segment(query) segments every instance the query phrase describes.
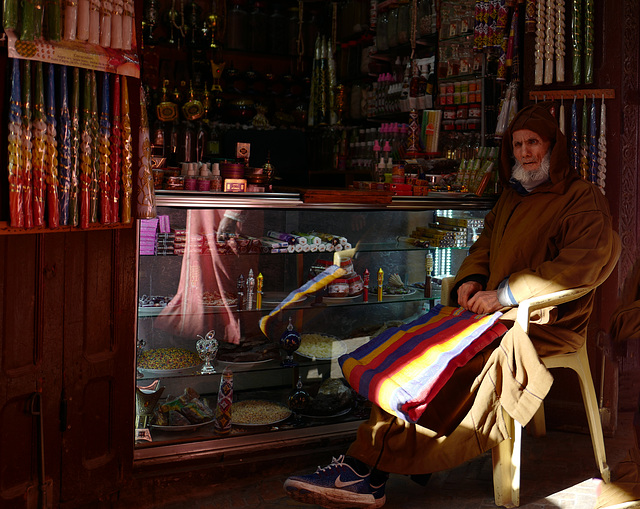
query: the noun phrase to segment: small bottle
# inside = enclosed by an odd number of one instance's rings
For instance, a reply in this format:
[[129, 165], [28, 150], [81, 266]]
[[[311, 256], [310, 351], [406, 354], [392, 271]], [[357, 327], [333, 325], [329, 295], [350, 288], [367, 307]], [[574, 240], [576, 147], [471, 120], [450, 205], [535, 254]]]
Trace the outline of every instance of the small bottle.
[[253, 310], [253, 299], [256, 281], [255, 280], [252, 269], [250, 269], [246, 281], [246, 285], [247, 295], [245, 309], [248, 310]]
[[213, 163], [213, 167], [211, 171], [212, 173], [210, 183], [210, 191], [221, 192], [222, 190], [222, 180], [219, 167], [219, 163]]
[[240, 310], [244, 309], [245, 287], [245, 280], [242, 274], [237, 278], [237, 309]]
[[197, 179], [195, 169], [191, 168], [190, 167], [187, 171], [187, 175], [184, 180], [184, 189], [187, 190], [196, 190], [197, 186]]

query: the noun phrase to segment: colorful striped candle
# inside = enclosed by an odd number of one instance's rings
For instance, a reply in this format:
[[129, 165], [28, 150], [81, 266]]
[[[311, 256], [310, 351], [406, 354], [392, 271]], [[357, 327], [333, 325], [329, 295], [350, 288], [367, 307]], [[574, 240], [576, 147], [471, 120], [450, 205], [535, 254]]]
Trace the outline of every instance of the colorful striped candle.
[[22, 115], [22, 132], [21, 139], [22, 161], [22, 181], [24, 224], [25, 228], [30, 228], [34, 227], [33, 206], [32, 142], [31, 73], [31, 62], [27, 60], [22, 61], [23, 68], [21, 84], [22, 84], [22, 101], [21, 105]]
[[574, 96], [571, 113], [571, 143], [570, 154], [571, 166], [577, 174], [580, 174], [580, 159], [579, 157], [580, 153], [578, 131], [578, 118], [576, 98]]
[[110, 112], [110, 81], [109, 74], [105, 72], [102, 79], [102, 86], [101, 103], [99, 121], [99, 145], [98, 156], [99, 162], [100, 210], [100, 223], [107, 224], [112, 222], [111, 216], [110, 185], [110, 161], [111, 157], [110, 144], [111, 125], [109, 116]]
[[120, 113], [121, 109], [120, 90], [121, 92], [120, 76], [115, 74], [114, 81], [112, 103], [112, 115], [110, 145], [111, 153], [110, 190], [111, 222], [118, 222], [120, 217], [119, 204], [120, 183], [122, 159], [122, 134]]
[[127, 224], [132, 221], [132, 202], [133, 180], [133, 158], [132, 135], [127, 78], [123, 75], [121, 86], [121, 110], [122, 132], [122, 151], [123, 155], [122, 162], [122, 186], [123, 190], [122, 197], [122, 217], [121, 222]]
[[595, 37], [594, 16], [594, 0], [585, 0], [584, 35], [584, 83], [589, 84], [593, 83], [594, 57], [594, 41]]
[[605, 194], [606, 164], [607, 147], [606, 136], [606, 109], [604, 96], [603, 95], [602, 100], [600, 116], [600, 127], [598, 147], [598, 169], [597, 184], [602, 193]]
[[22, 134], [21, 87], [20, 64], [18, 59], [13, 59], [12, 64], [11, 91], [9, 115], [8, 158], [9, 195], [10, 207], [11, 227], [24, 227], [23, 193], [22, 186], [23, 185], [21, 139]]
[[33, 186], [34, 206], [33, 210], [34, 216], [34, 226], [44, 226], [45, 206], [46, 170], [46, 118], [44, 92], [44, 80], [43, 63], [38, 61], [34, 63], [35, 67], [35, 77], [33, 101], [34, 106], [33, 129], [32, 141], [33, 141], [32, 163], [33, 175]]
[[582, 130], [580, 148], [580, 174], [583, 180], [589, 180], [588, 174], [589, 168], [589, 156], [588, 158], [589, 150], [589, 108], [585, 97], [583, 101], [582, 120]]
[[47, 77], [45, 86], [46, 116], [47, 131], [46, 138], [46, 149], [47, 191], [47, 196], [48, 224], [50, 228], [57, 228], [59, 224], [58, 165], [57, 126], [56, 115], [55, 88], [55, 70], [53, 64], [48, 64]]
[[71, 181], [71, 122], [68, 98], [68, 72], [66, 64], [59, 66], [59, 122], [59, 145], [60, 149], [59, 156], [59, 174], [58, 179], [59, 183], [60, 205], [60, 224], [67, 225], [69, 221], [69, 205]]
[[90, 97], [91, 101], [90, 114], [91, 144], [92, 157], [91, 164], [90, 208], [90, 223], [97, 223], [99, 218], [98, 209], [99, 185], [100, 157], [99, 159], [99, 123], [98, 104], [97, 81], [95, 71], [90, 71]]
[[80, 154], [80, 71], [78, 67], [73, 67], [72, 82], [70, 105], [71, 126], [70, 181], [69, 216], [69, 225], [78, 226], [79, 222], [79, 196]]
[[82, 123], [80, 153], [80, 224], [82, 228], [88, 228], [91, 217], [91, 177], [93, 169], [92, 158], [93, 157], [92, 148], [91, 109], [91, 71], [85, 69], [84, 74], [83, 105], [82, 106]]

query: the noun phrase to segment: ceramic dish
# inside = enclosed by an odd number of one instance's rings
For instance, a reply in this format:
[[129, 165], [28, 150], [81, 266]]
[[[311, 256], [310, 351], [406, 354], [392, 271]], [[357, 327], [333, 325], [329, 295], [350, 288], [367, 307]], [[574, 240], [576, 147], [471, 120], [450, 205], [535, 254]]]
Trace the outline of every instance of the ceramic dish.
[[301, 336], [301, 345], [295, 353], [300, 356], [313, 360], [328, 360], [335, 359], [347, 352], [347, 346], [340, 338], [331, 335], [319, 333], [303, 333]]
[[151, 427], [160, 431], [177, 432], [184, 432], [193, 431], [209, 424], [211, 424], [215, 421], [212, 419], [201, 423], [186, 425], [179, 425], [175, 426], [165, 425], [167, 426], [152, 424]]
[[269, 401], [259, 400], [245, 400], [233, 404], [231, 408], [231, 421], [233, 425], [246, 427], [265, 426], [273, 425], [283, 421], [290, 417], [292, 412], [287, 408], [281, 404]]

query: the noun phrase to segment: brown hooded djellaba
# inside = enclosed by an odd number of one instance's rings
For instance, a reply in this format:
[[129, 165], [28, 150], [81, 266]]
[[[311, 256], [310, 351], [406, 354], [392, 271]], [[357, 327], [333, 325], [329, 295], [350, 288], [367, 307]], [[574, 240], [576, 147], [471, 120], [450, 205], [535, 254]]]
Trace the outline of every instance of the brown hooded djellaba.
[[[500, 181], [504, 189], [496, 204], [486, 217], [484, 229], [457, 273], [453, 294], [462, 282], [469, 280], [481, 282], [486, 290], [495, 290], [506, 277], [512, 296], [518, 301], [559, 290], [591, 285], [600, 280], [614, 250], [615, 236], [605, 198], [596, 186], [581, 179], [570, 166], [566, 139], [546, 105], [533, 105], [519, 111], [503, 138], [499, 171]], [[488, 450], [507, 437], [502, 414], [503, 410], [523, 425], [534, 415], [551, 386], [553, 378], [537, 356], [575, 351], [585, 341], [587, 326], [593, 303], [593, 293], [542, 313], [539, 324], [532, 324], [529, 335], [508, 319], [515, 316], [515, 309], [504, 309], [504, 318], [510, 328], [506, 335], [456, 371], [430, 404], [418, 424], [408, 423], [374, 406], [370, 419], [359, 427], [357, 438], [346, 453], [384, 471], [403, 474], [420, 474], [451, 468]], [[551, 141], [550, 179], [529, 192], [511, 186], [513, 131], [528, 129]]]

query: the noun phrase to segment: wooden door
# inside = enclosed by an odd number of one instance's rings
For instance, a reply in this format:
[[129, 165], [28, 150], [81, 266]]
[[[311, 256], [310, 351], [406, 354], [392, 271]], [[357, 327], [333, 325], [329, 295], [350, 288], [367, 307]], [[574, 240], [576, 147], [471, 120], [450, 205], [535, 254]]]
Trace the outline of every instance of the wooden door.
[[1, 325], [0, 374], [0, 506], [10, 508], [37, 507], [42, 475], [39, 444], [38, 417], [30, 414], [30, 407], [34, 393], [42, 405], [44, 465], [44, 477], [52, 507], [74, 507], [108, 497], [119, 489], [132, 468], [133, 446], [133, 414], [135, 298], [135, 236], [133, 228], [116, 230], [0, 236], [0, 321]]

